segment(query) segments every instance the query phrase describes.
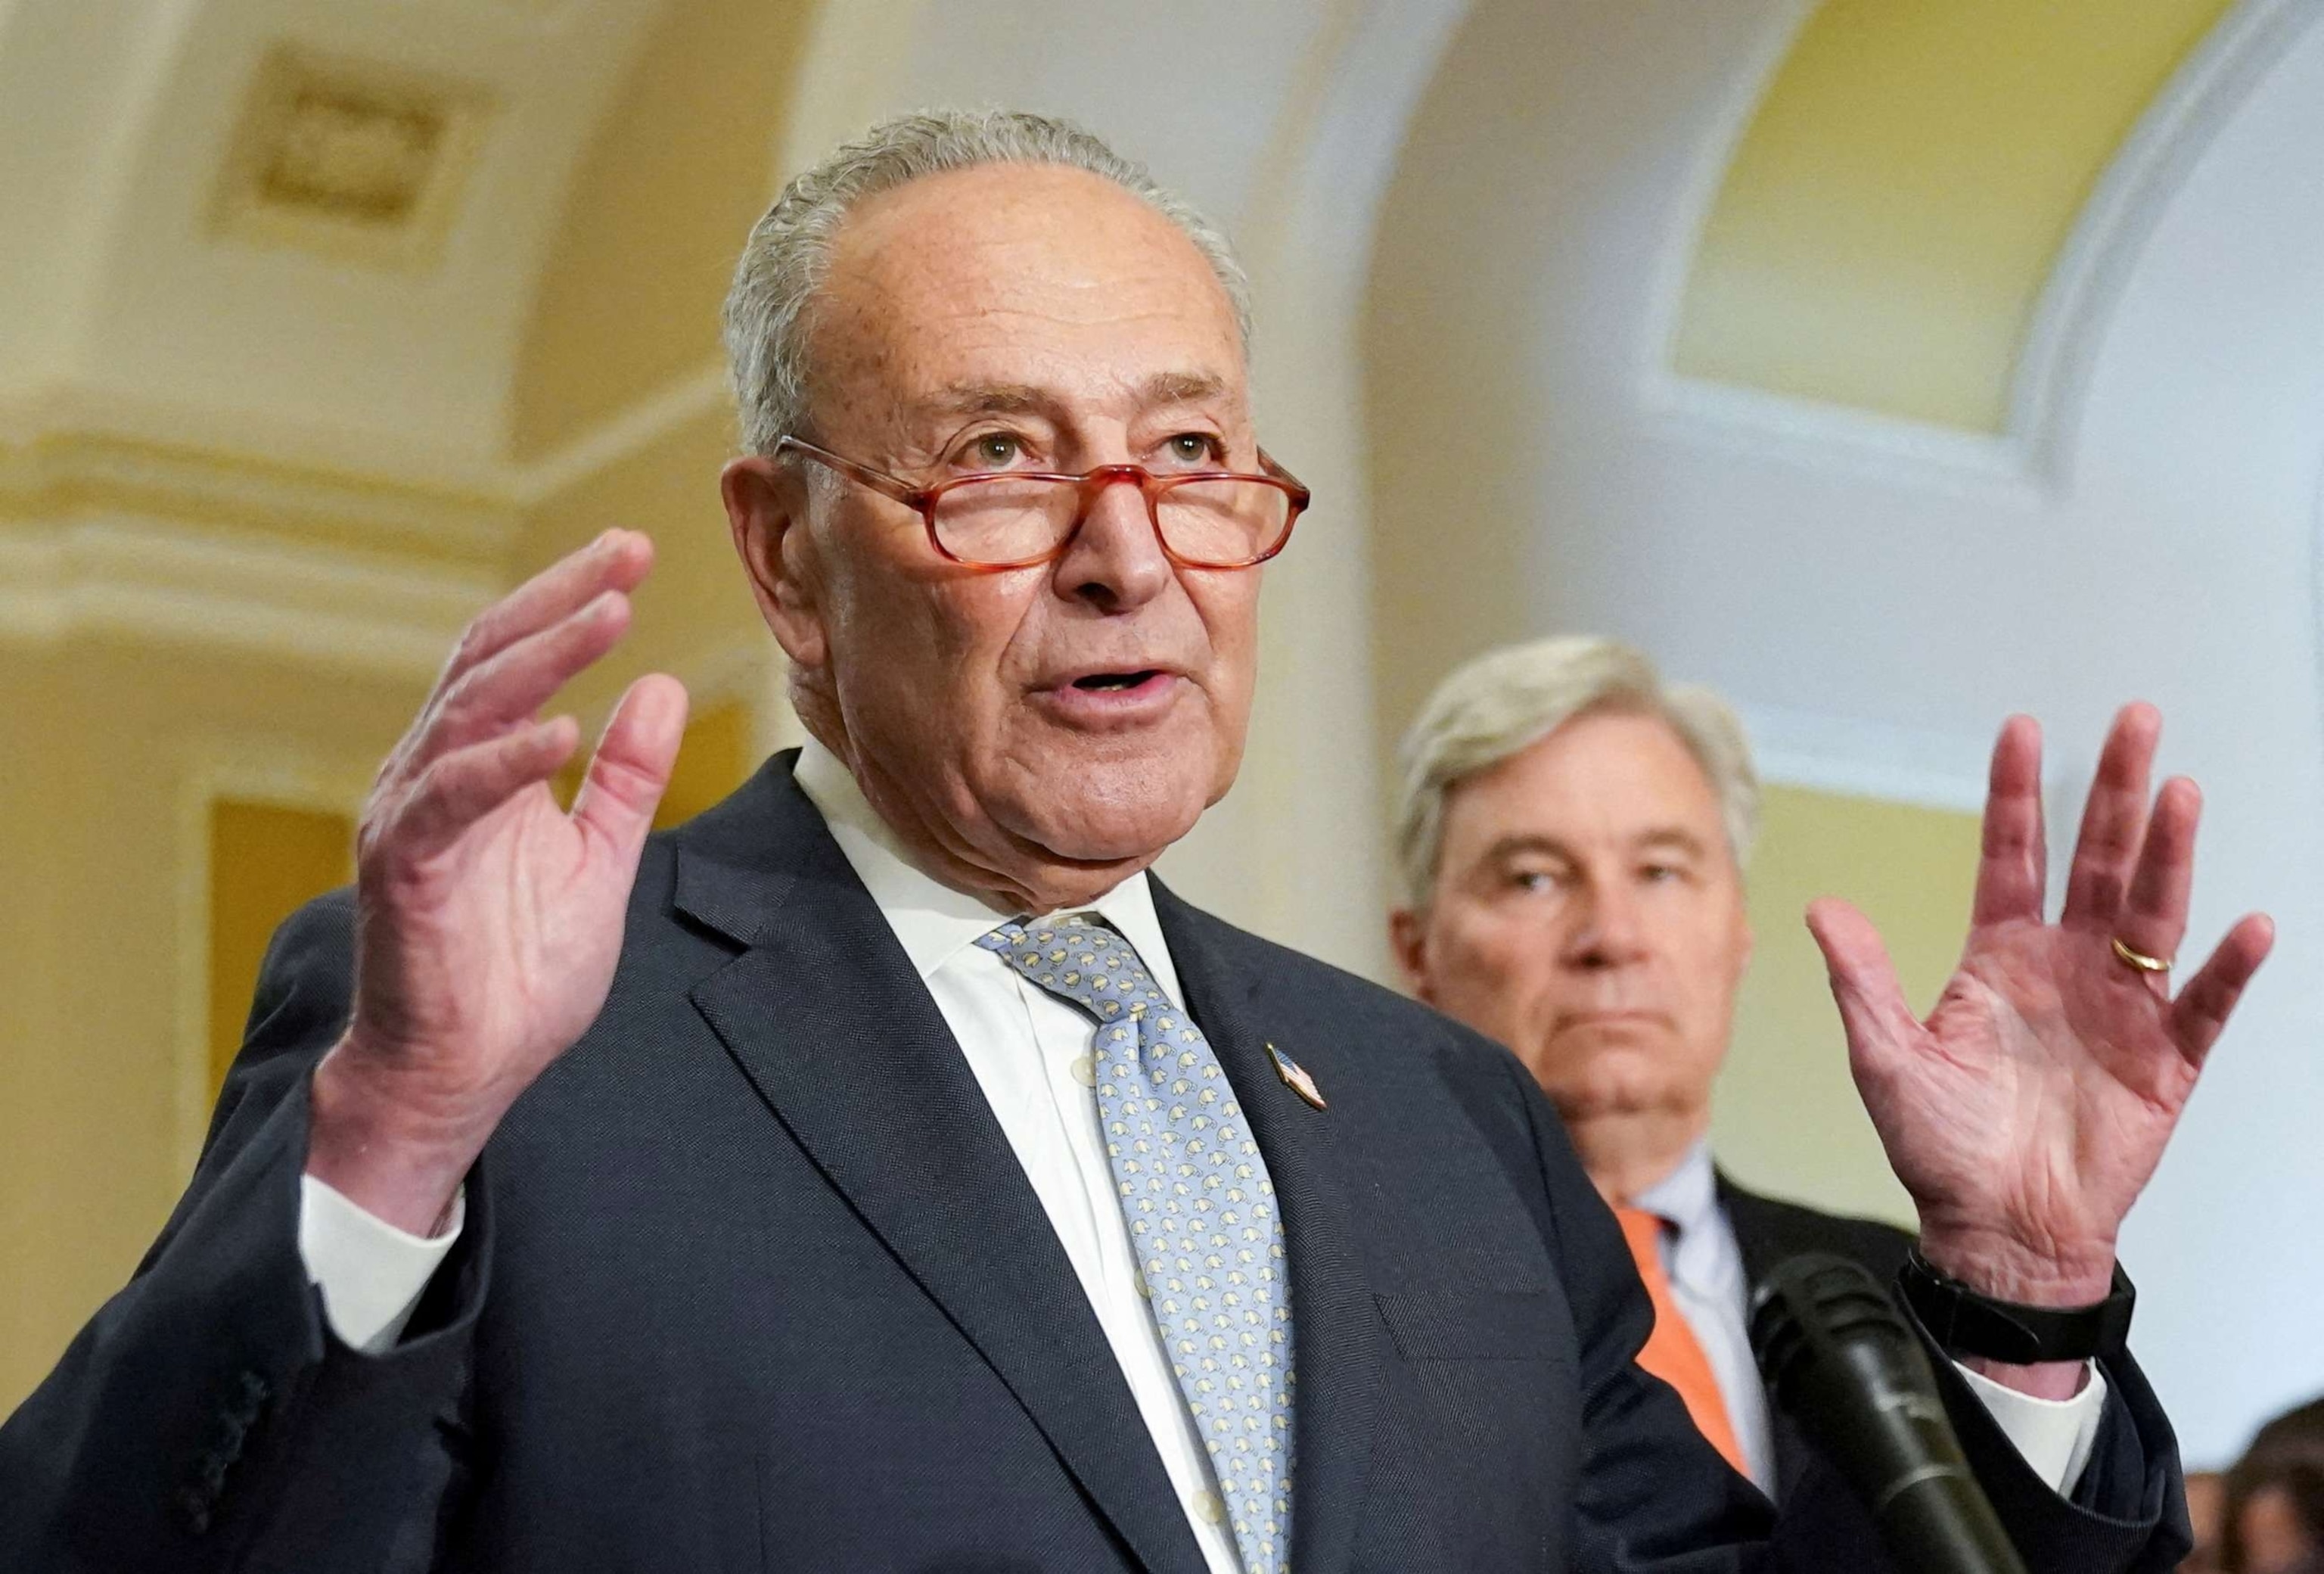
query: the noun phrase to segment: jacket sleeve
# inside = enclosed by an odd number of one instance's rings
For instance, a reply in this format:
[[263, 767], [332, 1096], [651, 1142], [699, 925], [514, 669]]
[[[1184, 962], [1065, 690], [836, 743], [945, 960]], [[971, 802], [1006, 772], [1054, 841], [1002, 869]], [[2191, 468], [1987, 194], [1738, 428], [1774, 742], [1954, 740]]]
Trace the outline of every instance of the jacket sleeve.
[[[1544, 1199], [1545, 1228], [1559, 1259], [1579, 1340], [1587, 1458], [1576, 1506], [1576, 1568], [1610, 1574], [1889, 1574], [1869, 1513], [1819, 1455], [1778, 1514], [1698, 1435], [1675, 1393], [1636, 1366], [1654, 1316], [1615, 1221], [1582, 1172], [1554, 1110], [1514, 1060], [1509, 1069], [1527, 1110]], [[2180, 1465], [2169, 1423], [2133, 1362], [2108, 1365], [2109, 1400], [2095, 1453], [2070, 1502], [2035, 1476], [1946, 1356], [1918, 1326], [1950, 1418], [1970, 1463], [2030, 1570], [2094, 1574], [2163, 1574], [2189, 1547]]]
[[313, 1067], [345, 1027], [352, 989], [352, 900], [343, 892], [309, 904], [278, 931], [264, 965], [244, 1046], [227, 1079], [194, 1180], [130, 1282], [82, 1329], [51, 1374], [0, 1429], [0, 1568], [69, 1572], [424, 1569], [455, 1468], [451, 1447], [475, 1321], [484, 1300], [492, 1228], [485, 1188], [471, 1177], [468, 1224], [399, 1347], [379, 1357], [356, 1354], [330, 1334], [299, 1252], [298, 1229]]

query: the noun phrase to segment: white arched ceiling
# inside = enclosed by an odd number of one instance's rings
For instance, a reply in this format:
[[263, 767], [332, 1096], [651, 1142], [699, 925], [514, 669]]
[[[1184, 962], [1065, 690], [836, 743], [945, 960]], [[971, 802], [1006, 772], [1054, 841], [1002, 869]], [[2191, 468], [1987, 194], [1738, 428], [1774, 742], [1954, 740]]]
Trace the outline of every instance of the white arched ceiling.
[[[659, 6], [655, 0], [346, 0], [324, 7], [285, 0], [14, 0], [0, 17], [0, 638], [42, 650], [86, 637], [228, 651], [423, 680], [460, 624], [498, 587], [530, 488], [503, 458], [512, 373], [544, 243], [597, 113]], [[459, 179], [419, 183], [410, 225], [349, 225], [306, 197], [392, 186], [416, 170], [451, 170]], [[450, 158], [430, 161], [413, 128], [433, 126]], [[281, 153], [272, 163], [237, 160], [251, 146]], [[292, 173], [291, 186], [256, 181], [260, 170]], [[242, 189], [263, 190], [267, 202], [230, 203]]]
[[2324, 1265], [2309, 1244], [2324, 1209], [2324, 1157], [2312, 1138], [2324, 1097], [2324, 700], [2319, 688], [2316, 544], [2324, 419], [2324, 190], [2311, 175], [2324, 132], [2324, 34], [2312, 6], [2244, 5], [2221, 32], [2246, 52], [2190, 63], [2213, 74], [2163, 101], [2132, 146], [2144, 173], [2102, 182], [2100, 199], [2140, 186], [2136, 212], [2093, 218], [2067, 259], [2105, 283], [2074, 298], [2069, 375], [2052, 376], [2042, 448], [1758, 397], [1698, 396], [1667, 374], [1669, 302], [1727, 150], [1801, 14], [1784, 1], [1536, 4], [1489, 0], [1475, 8], [1413, 124], [1383, 218], [1366, 329], [1384, 733], [1452, 659], [1498, 640], [1549, 629], [1600, 629], [1643, 643], [1678, 674], [1711, 681], [1743, 702], [1776, 778], [1970, 807], [1993, 725], [2020, 708], [2048, 723], [2060, 798], [2070, 801], [2112, 708], [2135, 695], [2158, 701], [2170, 721], [2164, 764], [2203, 780], [2210, 803], [2190, 955], [2248, 907], [2276, 913], [2283, 943], [2226, 1042], [2124, 1246], [2133, 1273], [2147, 1266], [2137, 1344], [2198, 1461], [2228, 1457], [2259, 1416], [2324, 1384], [2324, 1352], [2307, 1333]]
[[[400, 477], [485, 485], [504, 449], [511, 373], [545, 245], [594, 125], [660, 5], [654, 0], [342, 0], [327, 6], [273, 0], [21, 0], [0, 25], [0, 104], [18, 106], [0, 198], [11, 218], [0, 254], [0, 295], [12, 302], [5, 329], [28, 353], [0, 356], [0, 401], [19, 437], [51, 429], [90, 430]], [[455, 214], [433, 264], [410, 269], [372, 266], [220, 236], [215, 219], [222, 171], [253, 81], [270, 51], [285, 45], [471, 91], [484, 106], [484, 126]]]

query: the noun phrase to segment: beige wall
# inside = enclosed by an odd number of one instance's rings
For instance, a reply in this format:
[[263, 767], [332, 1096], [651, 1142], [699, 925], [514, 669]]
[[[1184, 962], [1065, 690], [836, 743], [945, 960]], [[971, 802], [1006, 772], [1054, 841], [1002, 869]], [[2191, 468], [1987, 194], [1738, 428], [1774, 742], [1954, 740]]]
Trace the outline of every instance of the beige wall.
[[[184, 648], [80, 642], [38, 657], [0, 651], [0, 1412], [31, 1388], [87, 1317], [125, 1280], [183, 1186], [208, 1103], [210, 1012], [206, 793], [353, 816], [377, 763], [415, 714], [428, 683], [290, 660], [223, 657]], [[613, 523], [650, 530], [661, 547], [657, 574], [638, 597], [637, 624], [625, 648], [558, 701], [594, 727], [622, 683], [646, 669], [671, 670], [688, 679], [710, 724], [690, 741], [685, 788], [695, 808], [720, 794], [769, 747], [786, 741], [783, 708], [770, 702], [774, 652], [735, 566], [715, 489], [729, 423], [722, 414], [688, 423], [539, 507], [518, 542], [512, 574], [526, 572]]]
[[[119, 471], [151, 486], [133, 505], [161, 513], [206, 561], [230, 565], [262, 529], [364, 544], [382, 514], [395, 520], [396, 560], [355, 555], [343, 575], [363, 586], [327, 606], [263, 615], [237, 602], [235, 572], [221, 568], [207, 610], [180, 617], [185, 643], [119, 617], [116, 633], [23, 648], [0, 641], [0, 1414], [45, 1374], [73, 1333], [132, 1271], [184, 1186], [212, 1088], [208, 794], [352, 818], [379, 760], [411, 719], [456, 621], [442, 597], [418, 602], [440, 632], [401, 651], [293, 628], [301, 616], [400, 610], [431, 571], [482, 597], [615, 524], [652, 532], [660, 554], [625, 647], [558, 700], [594, 730], [622, 683], [650, 669], [685, 678], [707, 721], [690, 733], [680, 794], [698, 809], [791, 734], [775, 653], [736, 567], [716, 493], [716, 470], [731, 452], [731, 416], [701, 400], [607, 441], [604, 421], [714, 364], [716, 310], [735, 247], [774, 181], [770, 165], [811, 6], [680, 0], [666, 8], [583, 162], [514, 370], [509, 418], [514, 468], [482, 497], [347, 476], [294, 474], [254, 459], [231, 486], [181, 489], [132, 463]], [[88, 500], [55, 487], [0, 507], [0, 528], [73, 530]], [[0, 410], [0, 481], [20, 435]], [[205, 651], [209, 634], [245, 655]], [[275, 866], [249, 893], [282, 884]]]
[[0, 878], [9, 894], [0, 921], [0, 1405], [8, 1408], [48, 1369], [78, 1325], [127, 1277], [181, 1190], [204, 1114], [208, 1074], [207, 905], [200, 881], [208, 827], [200, 797], [207, 789], [353, 810], [374, 764], [400, 733], [420, 695], [415, 682], [264, 660], [220, 658], [182, 649], [83, 644], [42, 656], [0, 653]]
[[634, 597], [635, 621], [622, 647], [575, 683], [560, 701], [594, 727], [628, 682], [647, 671], [669, 671], [687, 681], [696, 705], [744, 697], [770, 713], [760, 732], [768, 747], [785, 740], [788, 712], [774, 698], [781, 657], [757, 609], [733, 549], [717, 490], [718, 469], [733, 452], [732, 416], [723, 409], [683, 421], [665, 435], [551, 497], [532, 512], [515, 550], [510, 576], [521, 579], [613, 527], [646, 531], [656, 542], [656, 568]]
[[1865, 911], [1887, 941], [1914, 1010], [1926, 1012], [1957, 961], [1967, 924], [1978, 844], [1976, 815], [1777, 785], [1766, 793], [1763, 832], [1748, 879], [1755, 957], [1738, 1001], [1734, 1034], [1714, 1106], [1713, 1144], [1720, 1162], [1742, 1183], [1840, 1211], [1913, 1223], [1912, 1203], [1891, 1171], [1849, 1074], [1844, 1039], [1821, 956], [1803, 922], [1806, 905], [1819, 896], [1843, 895]]

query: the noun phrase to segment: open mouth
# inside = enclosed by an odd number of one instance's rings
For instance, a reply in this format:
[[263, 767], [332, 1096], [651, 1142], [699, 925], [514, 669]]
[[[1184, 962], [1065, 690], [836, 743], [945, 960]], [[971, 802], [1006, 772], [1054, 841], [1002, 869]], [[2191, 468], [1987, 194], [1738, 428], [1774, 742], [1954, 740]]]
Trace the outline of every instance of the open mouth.
[[1087, 691], [1099, 692], [1120, 691], [1136, 688], [1162, 675], [1158, 670], [1148, 669], [1131, 671], [1094, 673], [1074, 680], [1072, 687]]

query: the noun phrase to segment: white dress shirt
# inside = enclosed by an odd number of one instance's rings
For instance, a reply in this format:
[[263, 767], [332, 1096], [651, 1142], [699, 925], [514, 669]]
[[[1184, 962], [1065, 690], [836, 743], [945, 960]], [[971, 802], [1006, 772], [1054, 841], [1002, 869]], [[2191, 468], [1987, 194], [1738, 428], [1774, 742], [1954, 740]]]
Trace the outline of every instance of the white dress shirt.
[[[1777, 1489], [1769, 1405], [1748, 1341], [1748, 1324], [1750, 1289], [1739, 1244], [1718, 1198], [1714, 1168], [1707, 1144], [1698, 1143], [1674, 1172], [1635, 1199], [1635, 1205], [1665, 1221], [1661, 1253], [1675, 1303], [1709, 1360], [1752, 1480], [1772, 1497]], [[2070, 1495], [2087, 1465], [2103, 1414], [2107, 1389], [2103, 1375], [2092, 1366], [2087, 1385], [2070, 1401], [2048, 1401], [2027, 1395], [1961, 1367], [1961, 1374], [2036, 1474], [2063, 1495]]]
[[[1067, 1255], [1176, 1490], [1211, 1574], [1241, 1574], [1242, 1567], [1210, 1466], [1144, 1300], [1100, 1132], [1092, 1068], [1093, 1023], [1081, 1012], [1024, 978], [973, 941], [1009, 917], [918, 871], [836, 757], [810, 739], [794, 771], [942, 1013]], [[351, 1347], [374, 1354], [392, 1347], [462, 1227], [463, 1202], [440, 1236], [417, 1237], [375, 1218], [312, 1175], [304, 1177], [299, 1245], [335, 1334]], [[1744, 1299], [1739, 1252], [1715, 1201], [1707, 1152], [1699, 1153], [1700, 1188], [1676, 1174], [1639, 1203], [1679, 1225], [1665, 1240], [1674, 1289], [1711, 1356], [1740, 1430], [1756, 1414], [1756, 1441], [1746, 1441], [1757, 1477], [1768, 1460], [1766, 1412], [1743, 1333]], [[2003, 1427], [2047, 1480], [2070, 1491], [2093, 1441], [2104, 1391], [2096, 1375], [2082, 1396], [2061, 1405], [2033, 1400], [1969, 1375]], [[1184, 1009], [1184, 995], [1142, 873], [1081, 911], [1094, 911], [1133, 945], [1162, 991]], [[2042, 1441], [2062, 1426], [2072, 1458]], [[1716, 1265], [1720, 1241], [1733, 1268], [1724, 1279]]]

